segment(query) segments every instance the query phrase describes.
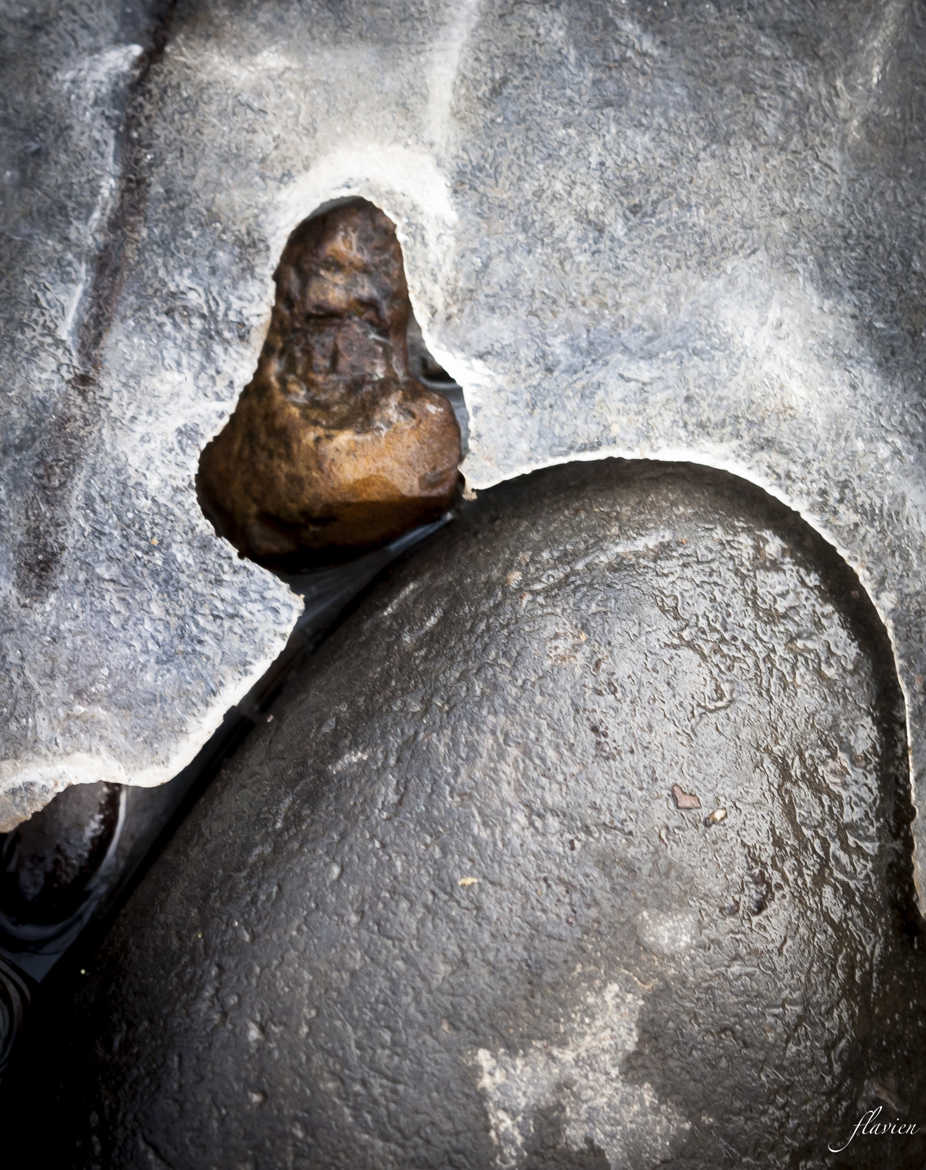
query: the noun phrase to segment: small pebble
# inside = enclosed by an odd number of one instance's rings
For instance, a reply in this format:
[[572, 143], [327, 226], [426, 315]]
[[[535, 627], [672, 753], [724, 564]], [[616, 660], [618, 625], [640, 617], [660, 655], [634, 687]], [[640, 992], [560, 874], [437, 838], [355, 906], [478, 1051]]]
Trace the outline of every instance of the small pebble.
[[698, 796], [692, 793], [687, 793], [677, 784], [673, 784], [671, 791], [677, 808], [680, 809], [701, 809], [701, 802]]

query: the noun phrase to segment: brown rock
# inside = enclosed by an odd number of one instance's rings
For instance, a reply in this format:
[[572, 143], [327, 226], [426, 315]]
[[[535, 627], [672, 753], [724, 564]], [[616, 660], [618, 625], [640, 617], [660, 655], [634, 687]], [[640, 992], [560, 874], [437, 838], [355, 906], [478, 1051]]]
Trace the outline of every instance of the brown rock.
[[273, 568], [297, 569], [342, 559], [387, 542], [413, 527], [436, 519], [452, 505], [460, 487], [461, 434], [449, 401], [409, 376], [406, 338], [411, 312], [400, 248], [392, 221], [370, 203], [352, 198], [306, 220], [290, 236], [275, 275], [277, 294], [269, 330], [254, 377], [244, 390], [229, 423], [202, 453], [197, 483], [201, 505], [216, 529], [247, 557]]

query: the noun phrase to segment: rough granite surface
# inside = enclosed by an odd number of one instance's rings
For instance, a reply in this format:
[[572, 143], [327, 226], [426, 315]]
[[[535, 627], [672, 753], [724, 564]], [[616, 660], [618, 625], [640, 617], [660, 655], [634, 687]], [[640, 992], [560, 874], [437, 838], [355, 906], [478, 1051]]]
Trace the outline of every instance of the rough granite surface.
[[289, 231], [323, 201], [355, 192], [375, 201], [397, 223], [414, 309], [434, 357], [464, 386], [470, 413], [468, 481], [476, 490], [534, 467], [601, 454], [687, 459], [737, 472], [799, 510], [855, 567], [891, 632], [907, 704], [914, 771], [926, 776], [926, 405], [922, 389], [926, 292], [921, 243], [926, 229], [926, 20], [920, 0], [762, 0], [754, 4], [653, 5], [646, 3], [394, 0], [390, 4], [217, 0], [167, 8], [155, 34], [146, 15], [72, 5], [9, 5], [3, 132], [9, 144], [3, 246], [9, 296], [1, 363], [7, 398], [0, 553], [4, 824], [18, 818], [70, 779], [157, 781], [174, 771], [284, 643], [296, 606], [280, 583], [235, 559], [198, 514], [191, 485], [199, 450], [219, 429], [254, 369], [272, 307], [272, 274]]
[[[717, 472], [614, 462], [548, 470], [491, 490], [374, 588], [203, 795], [127, 903], [104, 944], [80, 960], [81, 976], [30, 1048], [35, 1075], [14, 1078], [22, 1097], [40, 1102], [55, 1124], [28, 1127], [34, 1163], [83, 1170], [294, 1168], [301, 1170], [755, 1170], [921, 1170], [926, 1135], [848, 1138], [867, 1108], [915, 1122], [926, 1093], [926, 979], [912, 912], [902, 705], [884, 630], [850, 571], [806, 525], [748, 485]], [[699, 800], [701, 808], [679, 808], [673, 785]], [[4, 1132], [18, 1134], [15, 1107]]]

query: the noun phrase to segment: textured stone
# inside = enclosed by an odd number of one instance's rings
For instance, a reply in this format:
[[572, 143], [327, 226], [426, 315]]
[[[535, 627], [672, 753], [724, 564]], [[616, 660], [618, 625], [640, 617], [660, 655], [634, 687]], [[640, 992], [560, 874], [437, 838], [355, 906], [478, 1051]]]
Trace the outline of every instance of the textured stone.
[[[124, 85], [136, 32], [86, 39], [84, 8], [55, 8], [51, 52], [17, 44], [7, 95], [31, 93], [26, 110], [4, 98], [18, 134], [8, 278], [12, 287], [2, 371], [15, 410], [4, 440], [3, 605], [6, 750], [4, 815], [16, 815], [68, 778], [151, 780], [168, 775], [282, 644], [294, 607], [278, 583], [231, 559], [197, 512], [191, 484], [200, 450], [224, 423], [254, 369], [271, 312], [273, 268], [292, 229], [325, 201], [353, 193], [370, 198], [397, 223], [414, 310], [434, 358], [465, 387], [471, 414], [467, 479], [476, 490], [537, 466], [600, 453], [691, 460], [740, 473], [798, 509], [855, 567], [891, 632], [908, 707], [912, 762], [921, 775], [926, 757], [926, 410], [922, 393], [926, 288], [918, 244], [926, 235], [925, 23], [916, 0], [764, 0], [744, 6], [628, 3], [392, 0], [391, 4], [202, 0], [176, 7], [165, 49], [138, 85], [137, 115], [120, 136], [107, 87]], [[91, 363], [73, 338], [95, 338]], [[93, 278], [95, 241], [107, 243]]]
[[[128, 903], [102, 951], [86, 958], [76, 1007], [52, 1027], [43, 1080], [18, 1082], [57, 1120], [38, 1137], [60, 1141], [69, 1167], [207, 1169], [246, 1166], [365, 1170], [414, 1167], [720, 1170], [725, 1167], [920, 1168], [925, 1138], [857, 1138], [841, 1159], [829, 1154], [870, 1106], [916, 1122], [926, 1087], [926, 979], [910, 917], [913, 906], [902, 707], [886, 634], [850, 571], [796, 516], [740, 481], [695, 469], [609, 464], [552, 469], [490, 491], [372, 592], [199, 802]], [[676, 808], [673, 785], [699, 797], [701, 809]]]
[[350, 557], [392, 541], [417, 526], [433, 522], [449, 509], [459, 491], [460, 431], [448, 399], [410, 376], [407, 338], [411, 313], [401, 255], [392, 222], [365, 200], [350, 200], [305, 221], [289, 238], [275, 277], [277, 292], [270, 328], [253, 381], [246, 387], [229, 423], [203, 452], [197, 484], [205, 512], [241, 553], [263, 564], [296, 571]]

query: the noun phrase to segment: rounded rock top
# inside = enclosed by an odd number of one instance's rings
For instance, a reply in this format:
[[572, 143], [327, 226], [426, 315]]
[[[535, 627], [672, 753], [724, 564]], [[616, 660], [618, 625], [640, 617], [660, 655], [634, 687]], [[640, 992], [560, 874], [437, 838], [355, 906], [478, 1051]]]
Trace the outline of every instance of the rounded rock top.
[[[76, 1035], [47, 1067], [41, 1089], [73, 1167], [141, 1168], [152, 1149], [175, 1170], [251, 1165], [353, 1170], [416, 1168], [640, 1170], [669, 1163], [692, 1170], [761, 1165], [833, 1166], [827, 1145], [849, 1135], [862, 1104], [879, 1091], [909, 1110], [924, 1099], [925, 981], [913, 931], [903, 711], [886, 634], [849, 569], [797, 516], [741, 481], [696, 467], [604, 462], [548, 470], [491, 490], [376, 585], [199, 802], [126, 905], [83, 985], [70, 1027]], [[884, 1165], [886, 1138], [858, 1134], [849, 1165]], [[914, 1138], [892, 1140], [893, 1167], [920, 1166]], [[673, 785], [700, 802], [678, 805]]]

